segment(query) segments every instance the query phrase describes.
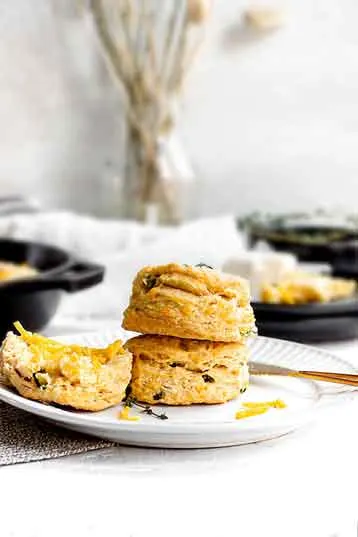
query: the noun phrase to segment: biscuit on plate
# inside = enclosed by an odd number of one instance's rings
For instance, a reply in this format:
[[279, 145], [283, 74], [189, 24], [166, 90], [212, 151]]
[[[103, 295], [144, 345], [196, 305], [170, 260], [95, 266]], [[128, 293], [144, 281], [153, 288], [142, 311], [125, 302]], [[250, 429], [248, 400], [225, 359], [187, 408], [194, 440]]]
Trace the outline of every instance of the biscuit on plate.
[[133, 355], [132, 379], [130, 386], [131, 394], [136, 400], [151, 404], [186, 405], [204, 403], [208, 404], [223, 403], [236, 397], [247, 388], [249, 380], [248, 367], [248, 350], [246, 346], [240, 343], [225, 343], [197, 340], [190, 340], [166, 336], [145, 335], [135, 337], [127, 341], [125, 346]]
[[116, 341], [104, 349], [95, 349], [73, 345], [65, 345], [36, 334], [26, 331], [20, 327], [21, 334], [18, 336], [11, 332], [8, 333], [0, 349], [0, 373], [8, 384], [12, 386], [24, 397], [46, 403], [53, 403], [90, 411], [98, 411], [115, 405], [122, 401], [131, 376], [132, 356], [122, 346], [120, 340]]
[[248, 282], [240, 277], [224, 274], [210, 268], [173, 264], [145, 267], [137, 275], [133, 283], [132, 293], [129, 305], [124, 314], [123, 328], [131, 331], [149, 334], [169, 335], [184, 338], [200, 339], [216, 341], [244, 341], [254, 328], [255, 324], [253, 312], [249, 302], [250, 298]]

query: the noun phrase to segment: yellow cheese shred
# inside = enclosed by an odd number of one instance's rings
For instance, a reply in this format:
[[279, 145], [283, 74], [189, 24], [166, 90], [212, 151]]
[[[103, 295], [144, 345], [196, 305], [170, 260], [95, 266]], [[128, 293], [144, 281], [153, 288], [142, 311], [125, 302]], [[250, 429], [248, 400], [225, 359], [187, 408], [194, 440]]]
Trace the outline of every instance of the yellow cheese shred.
[[269, 408], [271, 408], [282, 409], [287, 407], [286, 403], [280, 399], [276, 399], [276, 400], [260, 402], [244, 402], [243, 401], [242, 406], [246, 408], [251, 409], [259, 408], [267, 406]]
[[64, 354], [87, 355], [93, 360], [93, 365], [99, 367], [109, 361], [117, 354], [122, 354], [125, 352], [119, 339], [110, 344], [107, 348], [99, 349], [75, 345], [66, 345], [38, 334], [30, 332], [24, 329], [20, 322], [16, 321], [14, 325], [21, 337], [30, 347], [32, 352], [36, 355], [45, 352], [55, 360], [61, 358]]
[[258, 415], [266, 413], [268, 411], [269, 407], [262, 407], [260, 408], [246, 409], [240, 410], [236, 412], [235, 417], [237, 419], [241, 419]]
[[236, 412], [235, 417], [237, 419], [241, 419], [258, 415], [266, 413], [270, 408], [283, 409], [287, 407], [284, 401], [280, 399], [275, 399], [277, 400], [258, 402], [260, 401], [252, 402], [243, 402], [242, 405], [244, 408]]
[[118, 414], [118, 419], [129, 421], [139, 421], [141, 417], [137, 416], [130, 416], [129, 413], [130, 407], [128, 406], [124, 406]]

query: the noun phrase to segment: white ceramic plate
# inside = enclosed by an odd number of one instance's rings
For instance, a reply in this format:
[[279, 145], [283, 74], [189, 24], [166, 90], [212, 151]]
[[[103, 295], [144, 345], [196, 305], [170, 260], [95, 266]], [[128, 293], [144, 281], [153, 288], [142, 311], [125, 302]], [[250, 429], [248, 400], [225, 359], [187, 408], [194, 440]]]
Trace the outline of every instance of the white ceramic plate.
[[[285, 434], [293, 430], [317, 417], [317, 412], [329, 408], [329, 405], [349, 396], [350, 391], [340, 386], [289, 378], [252, 376], [248, 390], [241, 398], [222, 405], [179, 407], [156, 406], [156, 410], [165, 412], [169, 419], [161, 420], [144, 414], [139, 410], [132, 409], [131, 414], [140, 416], [140, 420], [135, 422], [119, 420], [118, 415], [121, 405], [104, 411], [93, 413], [64, 410], [26, 399], [16, 393], [10, 388], [0, 385], [0, 400], [66, 428], [124, 444], [140, 446], [174, 448], [192, 448], [215, 447], [245, 444], [274, 438]], [[296, 368], [346, 372], [356, 372], [350, 364], [324, 351], [291, 342], [262, 337], [257, 337], [250, 342], [252, 360]], [[239, 420], [235, 420], [235, 413], [240, 407], [240, 401], [263, 401], [277, 399], [283, 399], [288, 407], [284, 409], [271, 409], [265, 414]], [[123, 339], [123, 333], [106, 333], [87, 334], [57, 338], [63, 341], [84, 345], [102, 347], [119, 337]]]

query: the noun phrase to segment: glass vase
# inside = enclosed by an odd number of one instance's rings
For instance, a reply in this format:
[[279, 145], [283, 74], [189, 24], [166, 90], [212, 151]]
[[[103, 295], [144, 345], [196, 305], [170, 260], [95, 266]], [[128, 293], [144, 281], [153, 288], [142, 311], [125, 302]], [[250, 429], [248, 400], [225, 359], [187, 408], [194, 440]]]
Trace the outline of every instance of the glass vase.
[[128, 131], [122, 176], [123, 180], [121, 198], [122, 215], [126, 218], [157, 225], [177, 225], [191, 215], [192, 211], [191, 207], [195, 196], [195, 177], [178, 136], [173, 131], [156, 139], [144, 139], [138, 131], [131, 126]]

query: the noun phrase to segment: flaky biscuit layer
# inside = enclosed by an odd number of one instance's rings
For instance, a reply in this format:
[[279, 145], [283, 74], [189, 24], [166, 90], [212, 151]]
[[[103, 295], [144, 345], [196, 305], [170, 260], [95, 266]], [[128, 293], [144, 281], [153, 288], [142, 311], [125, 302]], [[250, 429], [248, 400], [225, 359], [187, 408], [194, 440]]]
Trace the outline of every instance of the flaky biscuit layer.
[[245, 341], [255, 326], [254, 314], [249, 302], [249, 287], [247, 281], [241, 278], [221, 273], [215, 270], [175, 264], [171, 264], [155, 267], [145, 267], [137, 275], [133, 284], [132, 293], [129, 306], [124, 313], [123, 328], [132, 331], [147, 334], [167, 335], [191, 339], [199, 339], [215, 341]]
[[248, 387], [249, 378], [247, 362], [248, 358], [248, 348], [240, 343], [224, 343], [196, 340], [189, 340], [171, 337], [147, 335], [134, 338], [127, 341], [125, 346], [133, 355], [132, 381], [130, 385], [131, 393], [135, 399], [151, 404], [186, 405], [223, 403], [236, 397]]

